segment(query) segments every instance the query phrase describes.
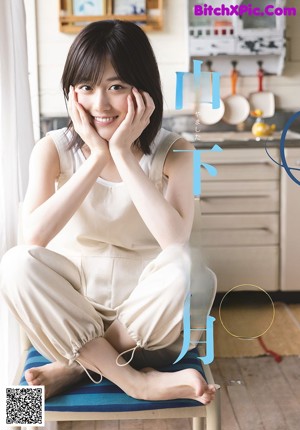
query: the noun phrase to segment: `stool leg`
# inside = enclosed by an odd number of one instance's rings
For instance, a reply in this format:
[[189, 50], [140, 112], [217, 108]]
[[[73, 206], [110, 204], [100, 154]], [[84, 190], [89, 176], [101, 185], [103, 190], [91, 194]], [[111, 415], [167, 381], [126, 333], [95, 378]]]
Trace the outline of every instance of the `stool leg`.
[[205, 418], [201, 417], [193, 417], [193, 427], [192, 425], [193, 430], [205, 430]]
[[206, 430], [221, 430], [221, 394], [220, 390], [217, 390], [215, 394], [215, 398], [210, 404], [206, 406]]

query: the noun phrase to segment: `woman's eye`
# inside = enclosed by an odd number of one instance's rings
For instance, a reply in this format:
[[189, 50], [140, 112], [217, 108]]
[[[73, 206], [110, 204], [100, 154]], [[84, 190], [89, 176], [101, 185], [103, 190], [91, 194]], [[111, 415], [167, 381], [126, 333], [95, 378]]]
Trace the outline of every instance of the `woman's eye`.
[[91, 91], [92, 89], [92, 87], [91, 86], [86, 84], [82, 84], [81, 86], [80, 84], [78, 88], [81, 90], [86, 91]]
[[115, 91], [124, 89], [125, 88], [121, 85], [117, 84], [113, 85], [110, 87], [110, 89]]

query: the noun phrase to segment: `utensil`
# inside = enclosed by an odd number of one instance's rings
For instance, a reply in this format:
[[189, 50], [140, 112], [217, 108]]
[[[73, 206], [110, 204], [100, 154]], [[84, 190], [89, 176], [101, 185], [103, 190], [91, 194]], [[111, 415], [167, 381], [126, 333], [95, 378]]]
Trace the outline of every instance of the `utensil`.
[[[211, 103], [203, 102], [199, 102], [199, 104], [197, 112], [197, 118], [200, 123], [204, 125], [210, 125], [215, 124], [221, 120], [224, 114], [225, 108], [223, 101], [220, 98], [220, 107], [216, 109], [213, 109]], [[212, 64], [211, 60], [206, 62], [208, 69], [209, 72], [212, 73]], [[210, 88], [212, 94], [213, 89], [212, 78], [212, 74], [210, 77]]]
[[231, 80], [232, 94], [224, 99], [225, 111], [222, 120], [228, 124], [236, 125], [245, 121], [250, 113], [250, 106], [248, 100], [243, 96], [239, 94], [236, 94], [236, 88], [238, 77], [238, 72], [236, 69], [237, 62], [233, 60], [232, 64], [233, 68], [231, 75]]
[[258, 79], [259, 83], [257, 92], [250, 93], [249, 97], [249, 101], [252, 112], [253, 111], [258, 109], [262, 111], [262, 118], [269, 118], [274, 116], [275, 110], [275, 98], [273, 93], [269, 91], [263, 91], [263, 85], [264, 71], [262, 67], [263, 63], [262, 61], [258, 61], [257, 63], [259, 67], [258, 72]]

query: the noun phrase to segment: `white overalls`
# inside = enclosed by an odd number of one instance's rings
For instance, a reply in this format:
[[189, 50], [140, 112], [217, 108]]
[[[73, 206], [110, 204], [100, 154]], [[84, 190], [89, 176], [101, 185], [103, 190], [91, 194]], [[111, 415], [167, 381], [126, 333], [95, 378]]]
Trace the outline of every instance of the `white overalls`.
[[[178, 245], [171, 246], [162, 251], [137, 211], [123, 182], [113, 183], [99, 178], [78, 210], [66, 225], [47, 247], [20, 245], [9, 250], [2, 259], [0, 273], [0, 287], [5, 300], [38, 351], [52, 361], [58, 360], [71, 364], [77, 359], [79, 350], [86, 342], [103, 335], [109, 324], [117, 318], [125, 327], [140, 348], [146, 354], [137, 366], [155, 365], [158, 349], [166, 357], [169, 365], [178, 356], [182, 345], [182, 331], [183, 305], [190, 288], [190, 259], [186, 249]], [[177, 139], [166, 130], [161, 129], [152, 145], [153, 155], [144, 155], [140, 161], [141, 167], [163, 193], [167, 184], [162, 172], [165, 158], [170, 147]], [[81, 151], [67, 150], [69, 139], [65, 129], [49, 132], [59, 152], [61, 171], [57, 184], [60, 188], [85, 161]], [[162, 354], [159, 354], [159, 363], [163, 365]]]

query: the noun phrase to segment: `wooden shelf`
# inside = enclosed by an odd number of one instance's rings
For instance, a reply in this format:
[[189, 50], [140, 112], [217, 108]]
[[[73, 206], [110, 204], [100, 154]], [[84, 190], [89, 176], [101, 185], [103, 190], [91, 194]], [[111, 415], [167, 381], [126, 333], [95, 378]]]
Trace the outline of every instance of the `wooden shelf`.
[[136, 23], [145, 31], [158, 31], [162, 29], [163, 25], [163, 0], [146, 0], [146, 14], [138, 15], [117, 15], [113, 13], [113, 0], [103, 0], [105, 13], [102, 15], [73, 15], [73, 0], [59, 0], [59, 28], [61, 32], [72, 34], [79, 33], [82, 29], [85, 26], [92, 22], [103, 20], [112, 20], [116, 19], [132, 21]]

